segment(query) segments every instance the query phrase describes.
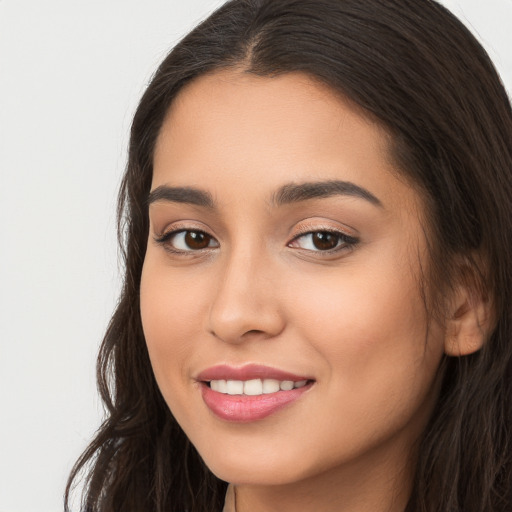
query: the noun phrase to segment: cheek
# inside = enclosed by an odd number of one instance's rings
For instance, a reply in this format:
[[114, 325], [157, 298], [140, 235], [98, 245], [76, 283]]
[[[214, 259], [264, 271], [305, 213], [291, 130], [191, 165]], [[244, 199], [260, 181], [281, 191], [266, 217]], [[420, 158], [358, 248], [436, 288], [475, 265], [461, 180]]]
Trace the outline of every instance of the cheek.
[[350, 392], [360, 400], [370, 400], [380, 396], [382, 400], [390, 401], [394, 398], [410, 395], [411, 400], [428, 392], [443, 352], [442, 345], [442, 333], [433, 326], [429, 325], [419, 283], [410, 271], [390, 266], [384, 267], [367, 265], [364, 269], [353, 268], [349, 271], [313, 279], [303, 279], [301, 290], [295, 290], [292, 300], [295, 323], [300, 326], [301, 334], [326, 364], [330, 388], [336, 392]]
[[186, 362], [194, 352], [194, 342], [198, 337], [201, 327], [198, 311], [197, 294], [193, 287], [185, 282], [179, 282], [157, 262], [153, 261], [150, 255], [145, 261], [142, 274], [140, 292], [140, 301], [142, 325], [151, 362], [157, 382], [166, 399], [176, 394], [167, 392], [176, 388], [175, 383], [191, 378], [186, 372]]
[[[346, 271], [335, 270], [328, 274], [305, 277], [301, 278], [301, 286], [291, 290], [288, 303], [295, 316], [303, 319], [302, 323], [309, 331], [319, 333], [331, 333], [325, 339], [345, 339], [349, 337], [340, 349], [347, 348], [346, 342], [354, 341], [355, 347], [364, 350], [374, 347], [375, 343], [386, 340], [392, 344], [394, 335], [400, 332], [412, 334], [426, 331], [427, 320], [418, 283], [401, 272], [392, 273], [389, 269], [371, 273], [366, 269], [352, 268]], [[338, 345], [336, 343], [331, 347], [335, 350]], [[353, 335], [357, 335], [357, 339], [351, 340]]]

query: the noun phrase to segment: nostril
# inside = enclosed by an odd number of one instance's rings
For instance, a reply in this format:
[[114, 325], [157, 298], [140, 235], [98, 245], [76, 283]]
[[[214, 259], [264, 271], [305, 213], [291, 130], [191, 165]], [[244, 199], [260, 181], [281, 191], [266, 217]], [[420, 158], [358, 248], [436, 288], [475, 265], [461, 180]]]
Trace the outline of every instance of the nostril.
[[262, 334], [263, 332], [262, 330], [258, 330], [252, 329], [254, 330], [250, 330], [243, 334], [243, 336], [255, 335]]

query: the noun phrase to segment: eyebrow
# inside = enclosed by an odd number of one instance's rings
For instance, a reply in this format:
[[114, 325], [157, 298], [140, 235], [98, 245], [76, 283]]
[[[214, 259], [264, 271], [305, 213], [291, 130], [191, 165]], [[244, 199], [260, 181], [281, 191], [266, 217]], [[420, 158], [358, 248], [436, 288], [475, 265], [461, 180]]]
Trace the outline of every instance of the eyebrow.
[[272, 197], [272, 202], [277, 206], [320, 198], [326, 198], [338, 195], [350, 196], [360, 198], [365, 200], [376, 206], [383, 207], [381, 201], [374, 195], [366, 189], [347, 181], [332, 180], [328, 181], [314, 182], [309, 182], [298, 184], [293, 183], [287, 184], [280, 188]]
[[[292, 183], [286, 184], [278, 189], [271, 197], [271, 203], [275, 206], [281, 206], [313, 199], [326, 198], [339, 195], [361, 198], [376, 206], [383, 207], [381, 201], [374, 195], [366, 189], [351, 182], [334, 180], [320, 182]], [[215, 203], [212, 196], [209, 192], [193, 187], [172, 187], [165, 185], [161, 185], [149, 193], [147, 201], [148, 205], [158, 201], [165, 201], [190, 204], [215, 210]]]
[[157, 201], [167, 201], [172, 202], [185, 203], [203, 207], [210, 209], [215, 209], [214, 201], [210, 193], [193, 187], [173, 187], [162, 185], [150, 192], [146, 203], [149, 205]]

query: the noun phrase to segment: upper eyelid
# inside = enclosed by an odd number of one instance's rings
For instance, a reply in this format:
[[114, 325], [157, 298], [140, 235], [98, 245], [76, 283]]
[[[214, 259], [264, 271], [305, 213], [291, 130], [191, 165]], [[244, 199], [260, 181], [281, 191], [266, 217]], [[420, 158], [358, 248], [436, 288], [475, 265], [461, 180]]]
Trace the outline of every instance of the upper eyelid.
[[171, 233], [176, 233], [184, 231], [196, 231], [203, 232], [215, 238], [217, 238], [212, 234], [212, 230], [206, 225], [200, 222], [190, 221], [184, 220], [186, 221], [179, 221], [166, 224], [162, 229], [157, 229], [153, 226], [152, 230], [155, 236], [160, 237], [167, 235]]
[[318, 226], [316, 227], [306, 227], [302, 229], [299, 229], [297, 233], [292, 237], [291, 241], [295, 240], [299, 237], [321, 232], [326, 232], [339, 235], [354, 240], [358, 240], [358, 235], [352, 234], [341, 228], [335, 228], [331, 226]]
[[208, 231], [204, 229], [190, 227], [186, 228], [177, 227], [177, 228], [170, 229], [164, 230], [161, 234], [154, 233], [154, 237], [157, 241], [162, 239], [171, 237], [184, 232], [198, 232], [203, 233], [215, 240], [218, 241], [217, 238]]
[[327, 232], [335, 234], [338, 234], [346, 236], [350, 236], [349, 234], [342, 230], [338, 228], [327, 227], [309, 228], [309, 227], [303, 230], [298, 230], [298, 231], [294, 236], [294, 238], [315, 233], [323, 232]]
[[359, 238], [348, 234], [340, 230], [328, 229], [316, 229], [318, 230], [313, 230], [300, 233], [293, 237], [288, 244], [300, 238], [318, 233], [327, 233], [335, 235], [338, 235], [341, 239], [345, 239], [347, 244], [355, 244], [359, 242]]
[[[286, 243], [287, 247], [292, 248], [291, 244], [301, 238], [318, 233], [327, 232], [339, 236], [338, 244], [341, 246], [330, 249], [314, 251], [310, 249], [298, 248], [309, 252], [313, 252], [326, 255], [330, 253], [338, 252], [344, 248], [353, 247], [359, 243], [359, 239], [355, 237], [348, 235], [340, 230], [324, 229], [310, 230], [297, 234]], [[216, 245], [199, 249], [182, 250], [184, 249], [173, 248], [173, 252], [185, 254], [200, 253], [204, 251], [210, 251], [213, 249], [218, 249], [221, 245], [218, 239], [204, 230], [194, 229], [183, 229], [178, 228], [169, 230], [158, 236], [154, 236], [155, 242], [162, 245], [170, 245], [173, 238], [181, 233], [190, 232], [200, 232], [205, 234], [215, 241]]]
[[[211, 230], [207, 227], [191, 225], [185, 222], [182, 226], [180, 222], [175, 225], [172, 224], [161, 230], [153, 230], [154, 237], [159, 238], [172, 234], [176, 234], [180, 232], [191, 231], [203, 232], [216, 239], [217, 239], [217, 236], [213, 235]], [[298, 237], [320, 232], [327, 232], [341, 235], [352, 238], [357, 238], [357, 236], [353, 235], [342, 229], [324, 225], [322, 226], [306, 226], [298, 229], [295, 233], [291, 234], [291, 241]]]

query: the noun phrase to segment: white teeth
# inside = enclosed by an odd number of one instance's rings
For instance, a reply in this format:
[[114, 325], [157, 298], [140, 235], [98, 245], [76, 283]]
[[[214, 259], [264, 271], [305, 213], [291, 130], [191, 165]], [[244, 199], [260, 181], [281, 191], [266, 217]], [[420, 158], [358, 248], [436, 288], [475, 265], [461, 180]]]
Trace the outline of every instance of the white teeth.
[[263, 392], [263, 385], [261, 380], [259, 379], [255, 379], [251, 380], [245, 381], [243, 389], [245, 395], [261, 395]]
[[226, 390], [227, 394], [232, 395], [239, 395], [243, 394], [243, 391], [244, 385], [243, 381], [227, 380], [226, 383], [227, 385]]
[[297, 381], [298, 382], [288, 381], [279, 381], [275, 379], [252, 379], [247, 381], [231, 380], [214, 380], [210, 381], [210, 386], [212, 390], [225, 394], [234, 395], [239, 395], [258, 396], [258, 395], [274, 393], [280, 391], [289, 391], [295, 388], [299, 388], [303, 387], [307, 384], [307, 380]]
[[214, 380], [216, 381], [211, 381], [211, 388], [215, 391], [221, 392], [222, 393], [227, 393], [227, 384], [225, 380]]
[[284, 391], [288, 391], [293, 389], [294, 387], [294, 382], [292, 381], [282, 381], [280, 384], [280, 389]]
[[280, 384], [278, 380], [272, 379], [266, 379], [264, 380], [263, 381], [263, 393], [266, 394], [274, 393], [280, 390]]

